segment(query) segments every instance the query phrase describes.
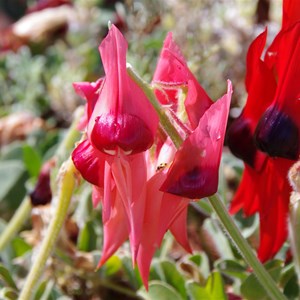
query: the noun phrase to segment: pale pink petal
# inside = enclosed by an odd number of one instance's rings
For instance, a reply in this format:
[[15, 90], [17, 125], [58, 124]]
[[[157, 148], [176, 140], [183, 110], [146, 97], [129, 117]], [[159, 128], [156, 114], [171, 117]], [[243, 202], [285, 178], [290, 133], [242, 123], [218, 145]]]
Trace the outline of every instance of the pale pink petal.
[[178, 94], [179, 87], [187, 87], [188, 92], [185, 102], [185, 106], [192, 129], [196, 128], [202, 115], [213, 102], [206, 93], [188, 67], [178, 45], [173, 41], [172, 33], [168, 33], [163, 46], [153, 78], [153, 83], [162, 85], [163, 92], [157, 89], [156, 94], [159, 100], [163, 104], [171, 104], [171, 108], [175, 111], [177, 110]]
[[189, 253], [193, 253], [188, 240], [187, 229], [187, 219], [188, 203], [185, 199], [186, 205], [186, 206], [176, 217], [170, 227], [170, 230], [173, 235], [178, 243]]
[[190, 79], [188, 82], [188, 89], [187, 96], [185, 100], [185, 107], [191, 126], [192, 129], [194, 129], [198, 126], [200, 118], [202, 117], [205, 112], [213, 103], [212, 101], [205, 91], [191, 72], [190, 73]]
[[129, 225], [129, 234], [133, 263], [134, 263], [141, 238], [142, 232], [142, 226], [144, 215], [146, 198], [145, 197], [145, 187], [147, 179], [146, 161], [143, 153], [130, 156], [131, 157], [125, 156], [120, 153], [119, 155], [112, 164], [112, 173], [117, 188], [120, 194]]
[[[168, 193], [164, 193], [161, 206], [159, 218], [159, 227], [157, 235], [157, 243], [160, 247], [164, 234], [168, 230], [181, 214], [184, 210], [186, 210], [189, 203], [189, 199], [184, 198], [174, 195]], [[166, 174], [163, 174], [164, 178], [166, 178]], [[188, 249], [190, 249], [189, 246]], [[162, 171], [161, 174], [163, 173]], [[184, 239], [183, 237], [182, 240]]]
[[128, 227], [126, 226], [127, 220], [126, 221], [127, 216], [124, 210], [123, 203], [115, 189], [112, 197], [116, 197], [115, 202], [114, 200], [115, 205], [111, 208], [111, 212], [110, 217], [103, 225], [103, 231], [104, 229], [103, 238], [103, 242], [102, 255], [97, 267], [100, 268], [116, 251], [125, 241], [128, 237]]
[[160, 222], [160, 211], [163, 193], [158, 190], [164, 179], [158, 172], [148, 181], [147, 186], [146, 204], [142, 230], [143, 234], [142, 234], [140, 246], [139, 245], [137, 256], [137, 263], [141, 276], [143, 282], [145, 287], [148, 288], [148, 279], [151, 261], [157, 247], [158, 247], [157, 240], [158, 233]]
[[101, 201], [102, 201], [104, 192], [103, 188], [100, 188], [94, 185], [93, 184], [92, 191], [92, 197], [93, 207], [96, 208]]
[[100, 92], [103, 85], [104, 79], [105, 78], [100, 78], [95, 82], [89, 83], [91, 82], [77, 82], [73, 83], [73, 87], [76, 93], [80, 96], [87, 101], [87, 115], [88, 121], [91, 116], [92, 112], [99, 97]]

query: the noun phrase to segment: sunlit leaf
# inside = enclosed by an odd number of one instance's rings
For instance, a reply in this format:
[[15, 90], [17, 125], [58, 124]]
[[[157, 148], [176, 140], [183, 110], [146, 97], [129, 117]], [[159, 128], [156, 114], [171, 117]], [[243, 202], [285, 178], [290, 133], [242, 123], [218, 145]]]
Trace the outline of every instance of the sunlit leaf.
[[79, 250], [84, 251], [90, 251], [95, 249], [97, 237], [95, 231], [94, 226], [92, 221], [87, 221], [84, 226], [80, 232], [78, 239], [77, 245]]
[[42, 161], [40, 155], [37, 150], [32, 147], [28, 145], [24, 145], [23, 148], [23, 160], [26, 168], [31, 177], [37, 177], [39, 173], [41, 167]]
[[[241, 292], [244, 297], [249, 300], [255, 300], [259, 299], [264, 300], [270, 299], [265, 290], [258, 281], [254, 274], [250, 274], [242, 284], [241, 287]], [[283, 262], [280, 260], [272, 260], [264, 265], [266, 269], [274, 280], [276, 282], [279, 280], [281, 271], [283, 267]]]
[[176, 290], [171, 286], [164, 282], [158, 281], [151, 281], [149, 284], [149, 291], [147, 292], [143, 289], [138, 292], [139, 295], [143, 297], [143, 299], [148, 300], [171, 300], [169, 299], [176, 300], [184, 300]]
[[191, 282], [187, 284], [187, 290], [191, 300], [205, 299], [206, 300], [227, 300], [227, 298], [224, 287], [222, 278], [220, 274], [220, 273], [216, 271], [211, 274], [207, 280], [206, 284], [204, 287], [194, 282]]
[[12, 246], [14, 250], [16, 258], [17, 257], [21, 256], [32, 249], [32, 247], [28, 244], [21, 238], [19, 237], [17, 237], [12, 240]]
[[159, 279], [164, 281], [169, 284], [184, 298], [187, 296], [185, 288], [185, 281], [182, 274], [179, 272], [175, 264], [169, 261], [155, 261], [155, 263], [153, 263], [153, 269], [156, 270], [160, 278]]

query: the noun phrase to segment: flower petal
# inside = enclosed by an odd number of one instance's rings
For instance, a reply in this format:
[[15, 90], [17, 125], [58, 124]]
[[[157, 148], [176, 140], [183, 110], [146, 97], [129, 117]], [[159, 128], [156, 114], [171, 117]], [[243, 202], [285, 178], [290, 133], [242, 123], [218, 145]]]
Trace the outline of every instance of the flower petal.
[[229, 211], [232, 215], [243, 209], [244, 214], [246, 217], [250, 216], [259, 211], [259, 200], [260, 202], [258, 185], [261, 180], [262, 175], [254, 170], [245, 163], [245, 168], [243, 173], [242, 178], [237, 191], [230, 205]]
[[120, 154], [120, 157], [115, 158], [111, 166], [112, 170], [112, 174], [123, 204], [129, 226], [129, 235], [133, 261], [134, 263], [141, 239], [142, 233], [142, 226], [145, 208], [145, 187], [147, 179], [146, 163], [145, 158], [143, 153], [139, 154], [128, 157]]
[[111, 213], [110, 217], [107, 221], [103, 223], [103, 228], [104, 232], [103, 237], [103, 242], [102, 255], [97, 267], [100, 268], [117, 250], [125, 241], [128, 237], [129, 232], [127, 225], [126, 227], [127, 217], [123, 205], [122, 201], [115, 189], [114, 193], [115, 201], [114, 200], [115, 205], [111, 209]]
[[118, 146], [119, 147], [130, 154], [134, 154], [146, 150], [152, 145], [158, 125], [158, 117], [154, 109], [141, 89], [129, 76], [126, 69], [126, 62], [127, 42], [119, 30], [113, 24], [108, 34], [99, 47], [100, 52], [106, 77], [90, 118], [88, 126], [88, 135], [93, 145], [100, 151], [110, 154], [116, 154]]
[[78, 145], [72, 152], [72, 159], [76, 169], [80, 172], [84, 179], [96, 186], [103, 187], [104, 183], [104, 176], [103, 178], [104, 170], [104, 165], [105, 159], [107, 159], [106, 155], [98, 151], [92, 146], [88, 140], [85, 140]]
[[298, 2], [294, 0], [284, 0], [283, 3], [283, 9], [282, 24], [282, 28], [285, 28], [291, 25], [300, 20], [300, 7]]
[[260, 182], [259, 190], [260, 196], [260, 206], [259, 210], [260, 216], [260, 245], [258, 251], [258, 256], [262, 262], [271, 258], [279, 251], [287, 237], [288, 232], [287, 227], [287, 222], [289, 202], [289, 196], [292, 191], [287, 179], [287, 172], [294, 162], [283, 159], [274, 159], [270, 158], [264, 172], [264, 177]]
[[231, 83], [228, 81], [228, 90], [226, 94], [212, 105], [204, 114], [200, 121], [198, 126], [195, 130], [183, 143], [181, 147], [176, 154], [173, 162], [168, 172], [168, 176], [161, 188], [162, 191], [189, 198], [202, 198], [211, 195], [217, 191], [218, 181], [218, 170], [220, 162], [230, 102], [232, 91]]
[[157, 97], [162, 104], [171, 104], [171, 108], [175, 111], [177, 110], [178, 94], [179, 87], [187, 86], [188, 89], [185, 104], [186, 111], [192, 128], [196, 128], [200, 119], [206, 110], [212, 103], [212, 101], [206, 93], [188, 67], [178, 45], [173, 41], [172, 33], [169, 32], [164, 42], [163, 48], [161, 52], [153, 78], [153, 83], [162, 84], [164, 91], [156, 91]]

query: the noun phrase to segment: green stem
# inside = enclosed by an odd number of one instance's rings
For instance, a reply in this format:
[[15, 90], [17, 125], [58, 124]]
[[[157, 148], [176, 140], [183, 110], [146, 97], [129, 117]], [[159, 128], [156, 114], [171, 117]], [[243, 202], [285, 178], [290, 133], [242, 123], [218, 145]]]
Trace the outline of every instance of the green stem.
[[21, 204], [18, 208], [14, 215], [9, 222], [3, 231], [0, 236], [0, 251], [2, 251], [16, 234], [20, 229], [28, 218], [29, 217], [32, 206], [31, 205], [30, 199], [27, 195], [23, 200]]
[[[261, 285], [266, 291], [272, 300], [282, 300], [287, 299], [280, 291], [273, 279], [254, 254], [250, 246], [241, 234], [238, 228], [228, 213], [226, 208], [217, 195], [209, 196], [209, 200], [217, 215], [224, 227], [227, 231], [229, 236], [232, 240], [237, 248], [243, 256], [246, 262], [249, 264]], [[130, 66], [127, 66], [127, 72], [131, 77], [139, 86], [144, 92], [149, 99], [159, 116], [160, 122], [174, 143], [177, 149], [179, 148], [183, 141], [177, 131], [157, 100], [153, 90], [147, 83], [136, 74]]]
[[210, 203], [214, 209], [220, 220], [223, 226], [239, 251], [241, 253], [245, 260], [251, 267], [258, 280], [261, 285], [266, 291], [272, 300], [286, 299], [286, 297], [281, 293], [276, 284], [270, 275], [254, 254], [251, 248], [248, 243], [245, 239], [241, 234], [238, 228], [227, 211], [225, 206], [217, 194], [208, 197]]
[[28, 276], [27, 277], [25, 283], [18, 299], [21, 300], [30, 300], [37, 283], [43, 270], [47, 260], [57, 239], [58, 235], [66, 217], [71, 198], [75, 185], [76, 181], [75, 174], [76, 171], [71, 158], [63, 164], [60, 170], [59, 176], [60, 180], [60, 186], [55, 209], [53, 213], [53, 217], [48, 228], [39, 250], [34, 260], [33, 265]]
[[[32, 207], [31, 205], [29, 196], [26, 196], [12, 218], [1, 233], [0, 238], [0, 251], [2, 251], [12, 239], [21, 228], [25, 222], [29, 218]], [[77, 125], [80, 119], [83, 114], [84, 108], [82, 107], [78, 107], [74, 114], [74, 119], [64, 138], [55, 153], [54, 157], [61, 161], [65, 159], [70, 152], [74, 146], [74, 144], [79, 138], [80, 134], [76, 128]]]
[[177, 149], [178, 148], [179, 148], [182, 143], [182, 139], [180, 135], [172, 123], [170, 119], [167, 115], [165, 111], [157, 100], [156, 95], [155, 97], [154, 89], [137, 74], [129, 64], [127, 64], [127, 71], [129, 75], [137, 84], [143, 91], [149, 100], [156, 111], [159, 117], [160, 121], [164, 128], [167, 133], [172, 140]]
[[[19, 297], [19, 300], [28, 300], [30, 299], [49, 256], [54, 246], [67, 214], [68, 209], [73, 191], [75, 186], [76, 180], [75, 176], [76, 170], [70, 157], [61, 167], [57, 176], [59, 183], [56, 201], [52, 202], [56, 205], [54, 213], [46, 233], [32, 267], [27, 277], [24, 285]], [[76, 127], [83, 113], [83, 107], [79, 107], [75, 112], [73, 122], [56, 152], [54, 157], [56, 158], [58, 162], [63, 161], [70, 152], [74, 146], [74, 143], [79, 139], [79, 133]]]
[[298, 281], [299, 286], [300, 284], [300, 238], [299, 234], [300, 226], [300, 197], [299, 193], [293, 192], [292, 191], [290, 204], [289, 219], [289, 234], [291, 249], [293, 254], [293, 258], [295, 269], [297, 275]]

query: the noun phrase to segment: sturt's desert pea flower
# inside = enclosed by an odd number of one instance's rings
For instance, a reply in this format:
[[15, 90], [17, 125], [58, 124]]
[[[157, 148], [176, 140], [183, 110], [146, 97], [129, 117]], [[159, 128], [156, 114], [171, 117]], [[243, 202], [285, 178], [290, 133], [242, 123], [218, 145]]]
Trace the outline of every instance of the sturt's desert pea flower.
[[258, 212], [260, 217], [260, 243], [258, 254], [261, 260], [265, 261], [273, 257], [280, 249], [287, 237], [287, 224], [289, 200], [291, 189], [287, 179], [288, 170], [299, 156], [299, 137], [300, 123], [299, 119], [300, 107], [299, 101], [300, 89], [297, 83], [300, 79], [300, 67], [296, 62], [300, 56], [300, 45], [299, 41], [300, 27], [300, 9], [295, 0], [283, 1], [283, 17], [282, 28], [272, 43], [263, 54], [266, 43], [267, 29], [256, 38], [249, 47], [247, 58], [246, 88], [248, 93], [247, 102], [241, 114], [233, 123], [228, 132], [228, 143], [231, 150], [235, 155], [244, 160], [245, 168], [239, 188], [231, 204], [230, 210], [233, 214], [242, 208], [246, 217]]
[[[104, 233], [102, 256], [98, 266], [102, 266], [129, 237], [133, 263], [138, 265], [144, 285], [148, 286], [149, 271], [152, 258], [157, 248], [161, 245], [165, 232], [170, 230], [176, 239], [187, 251], [191, 252], [187, 236], [187, 226], [186, 221], [188, 204], [191, 200], [211, 195], [217, 191], [218, 179], [218, 172], [232, 90], [231, 84], [229, 81], [227, 93], [216, 102], [212, 102], [190, 71], [178, 47], [173, 40], [170, 33], [167, 37], [157, 67], [155, 83], [163, 89], [172, 86], [172, 92], [169, 97], [167, 90], [165, 99], [160, 102], [168, 109], [173, 109], [174, 114], [178, 113], [177, 96], [181, 89], [187, 89], [186, 107], [195, 107], [195, 109], [186, 109], [188, 120], [180, 125], [186, 128], [182, 136], [183, 143], [178, 151], [169, 137], [160, 142], [157, 134], [158, 118], [150, 103], [142, 91], [128, 75], [126, 71], [126, 61], [127, 41], [113, 24], [99, 48], [106, 76], [93, 83], [83, 82], [74, 84], [75, 91], [87, 101], [85, 116], [80, 125], [81, 130], [86, 129], [86, 139], [75, 148], [72, 155], [74, 164], [84, 178], [93, 185], [93, 201], [94, 207], [101, 202]], [[169, 47], [172, 55], [166, 57]], [[160, 75], [165, 77], [161, 80]]]
[[[103, 206], [103, 223], [109, 222], [109, 216], [117, 211], [123, 210], [125, 221], [120, 228], [127, 228], [127, 238], [129, 234], [133, 254], [135, 258], [141, 236], [141, 227], [145, 202], [144, 189], [143, 185], [146, 180], [146, 166], [143, 166], [141, 155], [134, 156], [148, 149], [153, 143], [158, 124], [158, 118], [155, 111], [142, 91], [127, 74], [126, 65], [127, 42], [117, 28], [113, 24], [107, 36], [103, 41], [99, 48], [105, 73], [105, 77], [94, 83], [74, 83], [75, 90], [87, 100], [86, 117], [81, 126], [87, 123], [87, 140], [83, 141], [73, 152], [73, 160], [76, 167], [87, 180], [96, 186], [94, 194], [101, 192], [101, 196], [94, 199], [101, 199]], [[141, 174], [135, 174], [137, 170], [141, 170]], [[108, 239], [114, 235], [105, 235]]]
[[[222, 150], [232, 90], [231, 84], [229, 81], [227, 93], [220, 99], [214, 103], [209, 97], [190, 70], [178, 46], [174, 41], [170, 32], [165, 40], [153, 79], [153, 83], [158, 87], [157, 92], [158, 100], [163, 104], [170, 105], [170, 110], [180, 116], [176, 120], [180, 123], [179, 127], [183, 129], [184, 142], [176, 154], [173, 162], [168, 172], [168, 176], [162, 186], [161, 190], [170, 193], [194, 199], [202, 198], [213, 194], [217, 191], [218, 181], [218, 171]], [[184, 100], [184, 108], [180, 103], [180, 93], [182, 93], [182, 89], [187, 91]]]

